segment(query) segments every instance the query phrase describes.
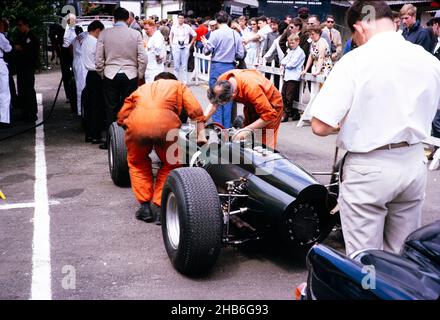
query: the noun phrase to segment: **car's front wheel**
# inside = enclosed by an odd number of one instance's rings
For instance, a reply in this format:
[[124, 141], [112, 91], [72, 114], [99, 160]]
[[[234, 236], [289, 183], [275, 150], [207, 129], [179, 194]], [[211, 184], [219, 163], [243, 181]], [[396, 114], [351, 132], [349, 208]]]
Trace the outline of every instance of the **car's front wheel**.
[[186, 275], [198, 275], [208, 272], [216, 262], [222, 243], [222, 220], [219, 197], [214, 183], [208, 173], [203, 168], [179, 168], [170, 173], [163, 189], [162, 198], [162, 234], [167, 253], [175, 269]]

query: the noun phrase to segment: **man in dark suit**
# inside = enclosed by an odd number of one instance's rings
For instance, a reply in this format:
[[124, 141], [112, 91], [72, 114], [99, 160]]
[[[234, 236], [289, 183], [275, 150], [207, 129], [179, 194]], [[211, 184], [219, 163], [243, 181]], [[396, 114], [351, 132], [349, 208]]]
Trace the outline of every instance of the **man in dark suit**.
[[428, 23], [428, 25], [432, 27], [432, 30], [435, 36], [435, 40], [432, 47], [432, 52], [440, 61], [440, 11], [438, 11], [435, 16], [435, 17], [431, 19]]
[[[440, 60], [440, 11], [438, 11], [435, 16], [435, 17], [431, 19], [428, 23], [432, 28], [433, 33], [435, 34], [436, 40], [434, 45], [433, 46], [433, 50], [432, 52], [436, 58]], [[440, 138], [440, 111], [438, 111], [433, 121], [433, 136], [437, 138]]]
[[408, 3], [403, 6], [400, 11], [400, 17], [404, 26], [403, 32], [402, 34], [404, 38], [412, 43], [422, 46], [426, 51], [430, 51], [431, 45], [431, 39], [429, 35], [429, 31], [421, 26], [420, 21], [417, 21], [417, 8], [413, 5]]
[[35, 122], [37, 119], [37, 104], [35, 88], [35, 77], [34, 73], [39, 63], [39, 52], [40, 44], [38, 39], [30, 29], [29, 21], [25, 18], [18, 18], [16, 21], [17, 28], [19, 32], [14, 48], [16, 55], [17, 78], [18, 100], [23, 112], [24, 120], [28, 122]]

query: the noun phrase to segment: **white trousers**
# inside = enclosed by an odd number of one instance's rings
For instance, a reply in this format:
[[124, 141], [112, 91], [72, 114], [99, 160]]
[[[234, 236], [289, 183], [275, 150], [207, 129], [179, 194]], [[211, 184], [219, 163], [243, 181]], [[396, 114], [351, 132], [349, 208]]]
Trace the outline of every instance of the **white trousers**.
[[0, 123], [10, 123], [10, 104], [11, 100], [9, 84], [9, 74], [7, 66], [3, 59], [0, 59]]
[[422, 143], [408, 147], [404, 147], [388, 150], [379, 150], [364, 154], [349, 153], [344, 164], [339, 199], [343, 235], [344, 237], [347, 256], [357, 251], [367, 249], [383, 249], [390, 252], [399, 253], [406, 238], [409, 234], [421, 226], [422, 208], [425, 196], [427, 176], [427, 162]]
[[147, 65], [147, 68], [145, 72], [145, 84], [150, 83], [154, 81], [155, 76], [163, 72], [164, 72], [164, 64], [162, 63], [163, 64], [158, 64], [153, 68], [149, 68]]
[[[187, 85], [188, 82], [188, 77], [187, 68], [189, 56], [189, 47], [181, 48], [177, 45], [173, 45], [172, 48], [172, 52], [174, 64], [174, 71], [175, 75], [178, 79], [180, 81]], [[183, 74], [181, 78], [180, 74], [180, 69], [182, 69]]]
[[80, 59], [78, 58], [73, 61], [73, 68], [75, 79], [76, 88], [77, 104], [77, 114], [81, 116], [81, 102], [82, 92], [85, 87], [86, 77], [87, 75], [87, 71], [84, 65]]

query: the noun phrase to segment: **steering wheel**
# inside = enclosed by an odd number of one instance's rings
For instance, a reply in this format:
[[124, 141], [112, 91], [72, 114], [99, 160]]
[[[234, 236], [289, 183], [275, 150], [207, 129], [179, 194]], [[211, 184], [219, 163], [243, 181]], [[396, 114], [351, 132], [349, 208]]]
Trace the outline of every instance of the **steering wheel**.
[[[208, 141], [207, 145], [208, 144], [215, 143], [221, 143], [223, 139], [225, 127], [218, 123], [214, 122], [209, 124], [208, 123], [205, 127], [206, 133], [207, 134], [206, 138]], [[211, 134], [213, 131], [214, 135]]]
[[205, 126], [205, 131], [206, 135], [207, 143], [201, 146], [199, 146], [198, 151], [194, 154], [190, 160], [189, 165], [191, 167], [195, 166], [196, 167], [203, 167], [206, 165], [211, 154], [211, 150], [219, 150], [215, 145], [220, 146], [223, 141], [223, 137], [225, 134], [225, 127], [218, 123], [213, 122]]

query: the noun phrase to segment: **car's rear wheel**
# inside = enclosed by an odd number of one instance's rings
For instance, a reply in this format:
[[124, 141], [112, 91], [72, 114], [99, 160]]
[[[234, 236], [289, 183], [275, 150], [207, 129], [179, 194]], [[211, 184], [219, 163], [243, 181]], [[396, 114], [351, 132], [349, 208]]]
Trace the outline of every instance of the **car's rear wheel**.
[[112, 180], [114, 184], [118, 186], [125, 187], [130, 185], [130, 181], [129, 170], [127, 160], [127, 152], [125, 142], [125, 133], [123, 129], [114, 122], [109, 129], [108, 144], [109, 142], [108, 151], [108, 155], [109, 169]]
[[198, 275], [208, 272], [216, 262], [222, 243], [222, 230], [223, 226], [218, 193], [215, 185], [208, 173], [203, 168], [179, 168], [170, 173], [163, 189], [162, 198], [162, 234], [167, 253], [175, 269], [186, 275]]

